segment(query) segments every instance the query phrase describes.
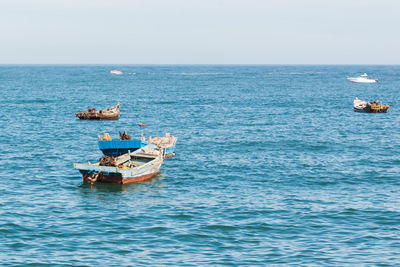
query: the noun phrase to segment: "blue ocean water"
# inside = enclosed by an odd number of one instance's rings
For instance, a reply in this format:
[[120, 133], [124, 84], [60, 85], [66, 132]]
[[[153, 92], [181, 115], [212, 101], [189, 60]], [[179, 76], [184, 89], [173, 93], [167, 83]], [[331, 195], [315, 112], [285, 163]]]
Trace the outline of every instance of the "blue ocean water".
[[[0, 130], [0, 265], [58, 266], [62, 265], [96, 266], [173, 265], [400, 265], [400, 157], [400, 133], [399, 114], [400, 66], [4, 66], [0, 67], [1, 119]], [[102, 156], [97, 147], [97, 135], [107, 132], [116, 138], [123, 129], [134, 135], [158, 136], [168, 132], [179, 137], [176, 157], [166, 160], [159, 175], [147, 182], [127, 185], [97, 184], [93, 186], [83, 183], [79, 172], [73, 169], [73, 162], [94, 162]], [[90, 107], [105, 108], [113, 105], [121, 101], [121, 118], [117, 121], [78, 121], [73, 113]], [[380, 100], [391, 106], [387, 114], [363, 114], [353, 112], [352, 103], [355, 97], [367, 100]], [[345, 77], [359, 75], [365, 72], [379, 78], [379, 84], [351, 84]], [[111, 68], [125, 73], [120, 76], [109, 75]], [[138, 128], [138, 122], [147, 124], [146, 128]]]

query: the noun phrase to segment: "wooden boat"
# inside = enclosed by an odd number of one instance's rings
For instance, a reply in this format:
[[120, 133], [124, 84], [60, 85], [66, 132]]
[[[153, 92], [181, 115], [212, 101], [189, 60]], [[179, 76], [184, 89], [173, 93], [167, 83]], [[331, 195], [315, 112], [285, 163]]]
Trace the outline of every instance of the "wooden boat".
[[120, 140], [111, 140], [108, 134], [104, 134], [103, 138], [99, 137], [98, 146], [104, 155], [111, 156], [116, 156], [128, 153], [128, 151], [134, 151], [145, 146], [149, 144], [153, 144], [157, 146], [161, 147], [165, 149], [165, 157], [168, 158], [175, 156], [175, 146], [178, 139], [177, 137], [171, 136], [167, 133], [164, 137], [158, 137], [150, 138], [146, 141], [143, 136], [139, 139], [130, 139], [126, 140], [123, 136], [128, 134], [126, 132], [122, 134], [120, 133]]
[[157, 137], [151, 138], [150, 136], [147, 142], [151, 144], [153, 144], [164, 149], [165, 149], [165, 157], [168, 158], [173, 157], [175, 154], [175, 146], [178, 139], [178, 138], [174, 136], [170, 136], [170, 134], [169, 133], [165, 133], [167, 134], [163, 137]]
[[99, 162], [94, 164], [86, 163], [88, 164], [81, 164], [75, 163], [73, 167], [81, 172], [84, 182], [89, 182], [92, 183], [99, 182], [123, 184], [146, 181], [157, 174], [164, 160], [164, 150], [153, 145], [148, 145], [134, 152], [130, 152], [117, 157], [103, 156]]
[[388, 105], [383, 105], [377, 101], [372, 102], [368, 102], [361, 100], [356, 97], [353, 103], [354, 111], [358, 112], [371, 113], [386, 113], [390, 106]]
[[97, 111], [93, 108], [89, 108], [88, 111], [84, 111], [76, 113], [75, 114], [79, 119], [84, 120], [118, 120], [120, 112], [120, 103], [119, 101], [116, 105], [110, 108], [102, 110]]

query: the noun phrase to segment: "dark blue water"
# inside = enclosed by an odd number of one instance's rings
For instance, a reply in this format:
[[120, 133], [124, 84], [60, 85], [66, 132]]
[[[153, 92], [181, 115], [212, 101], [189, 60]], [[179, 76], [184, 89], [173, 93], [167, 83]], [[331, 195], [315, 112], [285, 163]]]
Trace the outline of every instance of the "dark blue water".
[[[0, 66], [0, 73], [0, 156], [0, 262], [4, 265], [55, 265], [108, 266], [145, 265], [300, 265], [389, 265], [400, 264], [400, 118], [400, 66]], [[83, 184], [79, 172], [73, 169], [73, 162], [95, 162], [101, 155], [97, 148], [97, 135], [108, 131], [115, 139], [121, 129], [135, 136], [161, 135], [167, 132], [179, 137], [176, 158], [166, 160], [159, 175], [148, 182], [128, 185]], [[121, 118], [117, 121], [78, 121], [73, 113], [92, 106], [103, 108], [113, 105], [121, 100]], [[352, 101], [356, 97], [367, 100], [378, 99], [391, 106], [387, 114], [363, 114], [353, 112]], [[366, 72], [380, 79], [379, 84], [352, 84], [344, 78]], [[123, 76], [111, 76], [108, 71], [115, 68], [124, 72]], [[147, 127], [141, 131], [137, 123], [146, 123]]]

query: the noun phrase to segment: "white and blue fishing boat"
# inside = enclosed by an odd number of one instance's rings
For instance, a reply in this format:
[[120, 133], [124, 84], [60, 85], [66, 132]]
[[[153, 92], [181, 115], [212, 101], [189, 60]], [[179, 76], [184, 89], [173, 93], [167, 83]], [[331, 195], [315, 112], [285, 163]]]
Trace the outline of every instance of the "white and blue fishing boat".
[[[99, 136], [98, 146], [104, 155], [111, 156], [117, 156], [128, 153], [128, 151], [134, 151], [147, 145], [152, 144], [159, 146], [165, 149], [165, 157], [168, 158], [175, 156], [175, 146], [178, 138], [166, 134], [166, 137], [160, 137], [150, 138], [146, 141], [142, 136], [141, 139], [125, 140], [111, 140], [111, 138], [105, 138], [101, 139]], [[120, 136], [124, 136], [121, 134], [120, 132]]]
[[146, 181], [157, 174], [164, 160], [165, 150], [154, 145], [150, 144], [135, 151], [124, 154], [117, 157], [103, 156], [99, 162], [93, 164], [89, 163], [85, 164], [74, 163], [74, 168], [80, 171], [85, 182], [89, 182], [92, 183], [99, 182], [123, 184]]

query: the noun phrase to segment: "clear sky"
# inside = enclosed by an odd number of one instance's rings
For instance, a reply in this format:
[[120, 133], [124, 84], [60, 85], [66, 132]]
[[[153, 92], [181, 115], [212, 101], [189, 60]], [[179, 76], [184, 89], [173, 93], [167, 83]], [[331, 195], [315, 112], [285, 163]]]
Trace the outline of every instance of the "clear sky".
[[197, 0], [0, 0], [0, 64], [26, 63], [49, 64], [249, 64], [400, 64], [400, 0]]

